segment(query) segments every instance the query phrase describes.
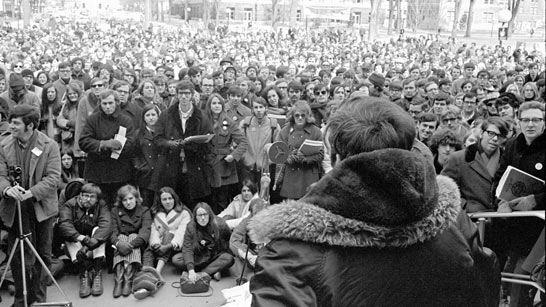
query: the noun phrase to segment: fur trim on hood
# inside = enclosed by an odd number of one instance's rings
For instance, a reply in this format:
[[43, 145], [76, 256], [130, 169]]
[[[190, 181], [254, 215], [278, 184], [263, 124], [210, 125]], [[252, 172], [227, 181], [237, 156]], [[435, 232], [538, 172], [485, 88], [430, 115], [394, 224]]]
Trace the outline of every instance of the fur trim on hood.
[[[250, 220], [248, 227], [250, 238], [256, 243], [266, 243], [274, 239], [285, 238], [335, 246], [356, 247], [405, 247], [431, 239], [455, 223], [460, 211], [460, 194], [456, 183], [446, 176], [430, 177], [428, 173], [435, 170], [429, 162], [422, 163], [419, 156], [409, 151], [388, 149], [354, 156], [344, 161], [314, 186], [306, 196], [298, 201], [289, 200], [261, 211]], [[386, 221], [378, 216], [382, 212], [386, 215], [400, 215], [397, 221], [404, 221], [396, 224], [387, 217]], [[351, 178], [350, 185], [351, 189], [341, 189], [339, 183], [345, 183], [347, 177]], [[427, 214], [416, 216], [415, 209], [419, 209]], [[424, 203], [434, 201], [431, 210]], [[401, 216], [403, 212], [407, 212], [408, 218]], [[372, 176], [373, 182], [369, 181], [366, 176]], [[419, 199], [424, 207], [418, 208]], [[408, 199], [408, 191], [412, 193]], [[387, 185], [390, 180], [393, 185]]]

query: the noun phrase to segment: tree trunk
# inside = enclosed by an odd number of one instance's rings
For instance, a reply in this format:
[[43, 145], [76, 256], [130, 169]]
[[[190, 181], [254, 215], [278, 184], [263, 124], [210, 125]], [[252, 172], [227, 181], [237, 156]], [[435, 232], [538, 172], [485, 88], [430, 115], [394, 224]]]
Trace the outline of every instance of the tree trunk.
[[209, 4], [208, 0], [203, 0], [203, 15], [202, 17], [205, 28], [208, 28], [209, 20], [210, 17], [209, 14], [210, 13]]
[[470, 2], [468, 14], [466, 30], [465, 37], [470, 38], [471, 36], [471, 28], [473, 20], [473, 10], [476, 0], [470, 0]]
[[451, 34], [452, 38], [455, 38], [457, 34], [458, 21], [459, 19], [460, 11], [462, 3], [462, 0], [455, 0], [455, 9], [452, 28]]
[[397, 33], [400, 33], [400, 29], [402, 28], [401, 21], [401, 0], [397, 0], [397, 7], [396, 24], [396, 29]]
[[275, 29], [277, 16], [277, 10], [278, 0], [272, 0], [272, 28]]
[[393, 11], [394, 7], [393, 2], [395, 0], [389, 0], [389, 16], [388, 29], [388, 33], [386, 34], [390, 35], [392, 34], [393, 20]]
[[508, 30], [507, 34], [509, 38], [510, 37], [513, 31], [513, 29], [514, 23], [518, 13], [521, 1], [522, 0], [512, 0], [512, 6], [511, 8], [512, 16], [509, 22], [508, 23]]
[[369, 22], [368, 40], [369, 42], [373, 42], [376, 38], [378, 33], [378, 25], [377, 21], [378, 13], [378, 8], [379, 10], [381, 0], [370, 0], [371, 2], [370, 23]]

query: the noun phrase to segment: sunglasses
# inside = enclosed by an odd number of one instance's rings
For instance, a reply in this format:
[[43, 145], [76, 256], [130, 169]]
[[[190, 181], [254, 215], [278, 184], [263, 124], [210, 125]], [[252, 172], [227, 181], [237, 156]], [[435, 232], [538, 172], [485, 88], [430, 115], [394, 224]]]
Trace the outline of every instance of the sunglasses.
[[16, 65], [13, 67], [17, 68], [21, 68], [24, 66], [22, 65]]
[[317, 95], [327, 95], [327, 91], [323, 90], [324, 91], [315, 91], [314, 94]]
[[168, 63], [172, 63], [174, 61], [172, 60], [167, 60], [164, 62]]
[[306, 115], [304, 114], [294, 114], [294, 118], [298, 119], [302, 119], [306, 118]]
[[94, 84], [90, 86], [93, 88], [97, 88], [102, 87], [105, 85], [103, 84]]

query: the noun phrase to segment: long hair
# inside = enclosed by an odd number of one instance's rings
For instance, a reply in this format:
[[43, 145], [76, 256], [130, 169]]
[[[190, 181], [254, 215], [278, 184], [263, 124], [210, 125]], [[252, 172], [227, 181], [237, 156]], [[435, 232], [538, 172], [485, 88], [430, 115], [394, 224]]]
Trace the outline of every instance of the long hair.
[[[203, 202], [198, 202], [193, 210], [193, 220], [195, 224], [196, 230], [200, 228], [204, 229], [208, 233], [216, 240], [219, 240], [220, 233], [218, 223], [217, 225], [216, 216], [211, 208], [207, 203]], [[209, 220], [208, 224], [204, 227], [200, 226], [197, 220], [197, 210], [201, 208], [205, 210], [209, 216]], [[196, 235], [193, 242], [194, 250], [200, 248], [200, 243], [201, 239], [199, 231], [195, 231]]]
[[133, 195], [135, 197], [136, 201], [136, 206], [141, 206], [143, 202], [143, 200], [139, 192], [134, 186], [128, 184], [119, 188], [117, 192], [115, 206], [122, 207], [123, 207], [123, 199], [129, 195]]
[[176, 193], [171, 187], [163, 187], [159, 189], [159, 191], [155, 194], [154, 201], [154, 202], [151, 209], [152, 215], [154, 216], [159, 212], [163, 212], [167, 213], [162, 205], [161, 200], [161, 194], [165, 193], [169, 194], [173, 197], [174, 201], [174, 205], [173, 209], [177, 212], [182, 212], [183, 209], [187, 210], [191, 215], [191, 211], [186, 207], [184, 205], [180, 200], [179, 196]]
[[[40, 112], [41, 118], [46, 118], [49, 116], [50, 108], [49, 108], [51, 105], [51, 111], [54, 116], [57, 116], [60, 112], [60, 110], [62, 106], [61, 102], [61, 98], [57, 89], [52, 83], [48, 83], [43, 87], [42, 96], [42, 102], [40, 108]], [[52, 101], [48, 100], [47, 96], [47, 92], [49, 88], [54, 88], [55, 90], [56, 96], [54, 100]]]
[[[222, 129], [222, 126], [226, 126], [228, 127], [232, 126], [235, 122], [230, 118], [226, 112], [226, 105], [225, 101], [222, 96], [217, 93], [212, 93], [207, 100], [204, 112], [209, 119], [212, 124], [213, 122], [213, 131], [217, 134], [221, 134], [226, 135], [228, 132], [227, 128], [226, 130]], [[213, 114], [211, 110], [211, 103], [214, 98], [218, 98], [222, 106], [222, 110], [219, 115], [218, 119], [215, 122], [214, 119]]]
[[289, 123], [292, 126], [296, 125], [295, 124], [294, 113], [298, 112], [302, 113], [306, 115], [306, 125], [315, 123], [315, 119], [312, 113], [311, 109], [309, 105], [306, 101], [302, 100], [299, 100], [292, 106], [288, 113], [288, 117]]

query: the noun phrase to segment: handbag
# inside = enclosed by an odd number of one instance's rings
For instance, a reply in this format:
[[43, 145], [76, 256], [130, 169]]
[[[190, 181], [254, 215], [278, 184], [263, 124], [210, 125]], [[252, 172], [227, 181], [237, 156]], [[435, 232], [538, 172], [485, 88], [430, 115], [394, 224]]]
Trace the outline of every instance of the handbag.
[[180, 281], [180, 290], [182, 294], [187, 294], [191, 295], [196, 294], [206, 294], [210, 292], [210, 296], [212, 293], [212, 291], [209, 291], [211, 278], [208, 274], [204, 273], [197, 273], [197, 278], [195, 282], [190, 281], [188, 272], [184, 271], [181, 276]]

